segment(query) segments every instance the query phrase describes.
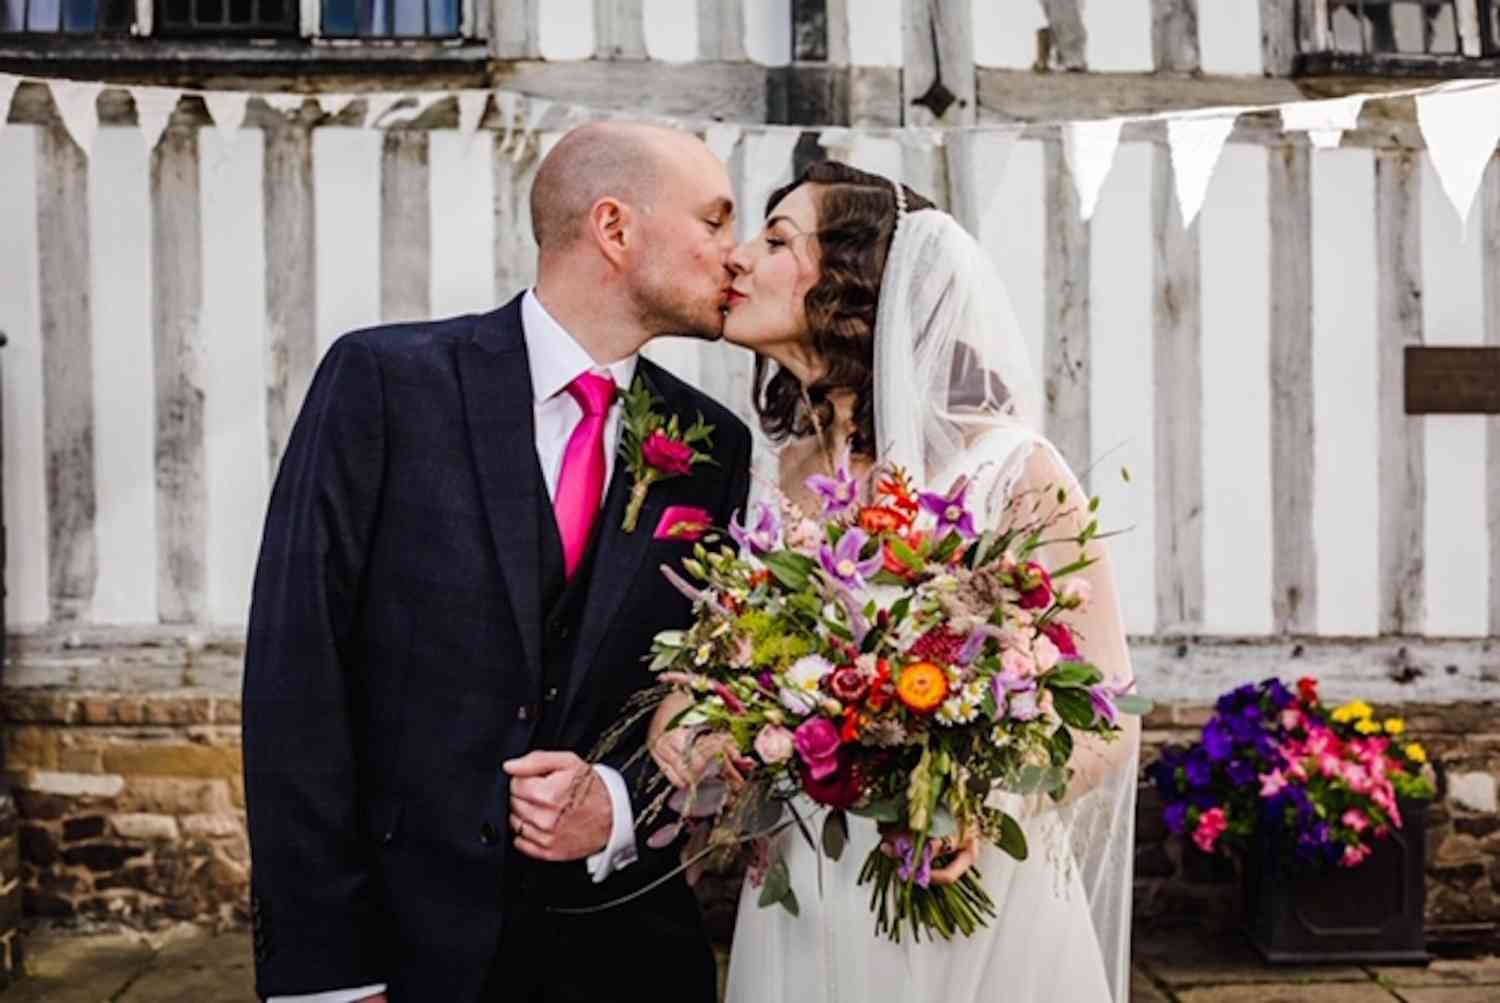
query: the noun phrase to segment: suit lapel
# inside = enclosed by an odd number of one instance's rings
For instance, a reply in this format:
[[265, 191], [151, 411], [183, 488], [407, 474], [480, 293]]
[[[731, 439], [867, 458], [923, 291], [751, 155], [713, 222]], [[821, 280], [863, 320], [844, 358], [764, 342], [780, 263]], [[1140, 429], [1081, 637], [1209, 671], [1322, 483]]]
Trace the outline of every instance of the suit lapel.
[[535, 681], [542, 677], [539, 519], [541, 494], [545, 492], [536, 457], [532, 385], [520, 318], [520, 297], [482, 319], [474, 339], [459, 344], [458, 367], [472, 454], [500, 570], [504, 579], [522, 641], [526, 666]]
[[[667, 502], [674, 481], [659, 482], [648, 491], [635, 530], [627, 534], [621, 529], [633, 480], [622, 453], [616, 459], [596, 536], [596, 546], [586, 600], [582, 611], [579, 638], [568, 674], [562, 714], [564, 720], [569, 715], [606, 634], [639, 572], [642, 561], [651, 543], [658, 519]], [[652, 364], [642, 357], [636, 372], [653, 394], [664, 399], [660, 381], [652, 378]], [[669, 411], [676, 403], [669, 400], [664, 405]]]

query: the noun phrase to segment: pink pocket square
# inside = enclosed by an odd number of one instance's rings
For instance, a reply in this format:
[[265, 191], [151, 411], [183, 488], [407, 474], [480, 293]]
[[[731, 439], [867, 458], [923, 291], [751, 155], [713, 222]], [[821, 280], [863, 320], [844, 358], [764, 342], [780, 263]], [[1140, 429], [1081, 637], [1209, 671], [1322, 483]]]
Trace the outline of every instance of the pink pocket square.
[[663, 513], [653, 535], [653, 539], [662, 539], [686, 541], [697, 541], [712, 526], [712, 517], [706, 509], [690, 506], [670, 506]]

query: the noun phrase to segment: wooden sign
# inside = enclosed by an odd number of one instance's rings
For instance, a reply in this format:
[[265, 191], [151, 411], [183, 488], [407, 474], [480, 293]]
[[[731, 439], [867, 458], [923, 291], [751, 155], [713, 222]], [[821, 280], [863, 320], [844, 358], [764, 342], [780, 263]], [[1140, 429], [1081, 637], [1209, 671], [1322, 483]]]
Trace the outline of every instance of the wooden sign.
[[1440, 413], [1453, 414], [1500, 414], [1500, 347], [1443, 347], [1412, 346], [1405, 348], [1405, 413], [1410, 414]]

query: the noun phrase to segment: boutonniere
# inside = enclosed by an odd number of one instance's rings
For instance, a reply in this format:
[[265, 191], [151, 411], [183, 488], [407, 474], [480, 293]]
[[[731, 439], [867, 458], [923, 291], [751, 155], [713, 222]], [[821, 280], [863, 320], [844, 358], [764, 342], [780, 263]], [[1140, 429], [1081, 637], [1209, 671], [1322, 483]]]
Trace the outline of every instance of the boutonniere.
[[715, 462], [712, 457], [694, 447], [698, 442], [711, 449], [713, 426], [705, 423], [700, 413], [690, 428], [682, 431], [677, 415], [665, 418], [655, 409], [662, 401], [651, 393], [641, 378], [637, 377], [629, 391], [623, 395], [623, 418], [621, 448], [633, 482], [629, 501], [622, 526], [624, 533], [634, 532], [642, 505], [651, 486], [658, 481], [689, 474], [695, 464]]

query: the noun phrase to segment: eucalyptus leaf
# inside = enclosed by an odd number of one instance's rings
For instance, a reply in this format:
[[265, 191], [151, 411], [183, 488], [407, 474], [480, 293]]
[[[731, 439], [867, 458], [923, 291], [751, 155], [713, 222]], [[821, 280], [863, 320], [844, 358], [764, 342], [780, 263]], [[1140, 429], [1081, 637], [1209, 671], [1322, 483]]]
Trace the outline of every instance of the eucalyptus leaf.
[[1143, 716], [1153, 710], [1154, 704], [1150, 699], [1134, 694], [1124, 694], [1115, 698], [1114, 703], [1119, 711], [1133, 715]]
[[1063, 687], [1080, 688], [1094, 685], [1102, 681], [1102, 673], [1093, 665], [1083, 662], [1063, 662], [1052, 672], [1046, 676], [1046, 684], [1050, 687]]
[[784, 859], [777, 858], [768, 868], [758, 901], [758, 906], [764, 908], [780, 903], [792, 892], [789, 871]]
[[892, 824], [897, 823], [903, 818], [902, 801], [896, 797], [873, 802], [864, 806], [853, 807], [848, 809], [849, 813], [878, 822]]
[[1018, 822], [1009, 813], [1001, 813], [1001, 831], [998, 845], [1000, 849], [1019, 861], [1026, 861], [1028, 854], [1027, 844], [1024, 832]]
[[848, 842], [848, 827], [847, 818], [844, 811], [836, 809], [829, 812], [825, 818], [822, 835], [823, 850], [832, 861], [839, 861]]

